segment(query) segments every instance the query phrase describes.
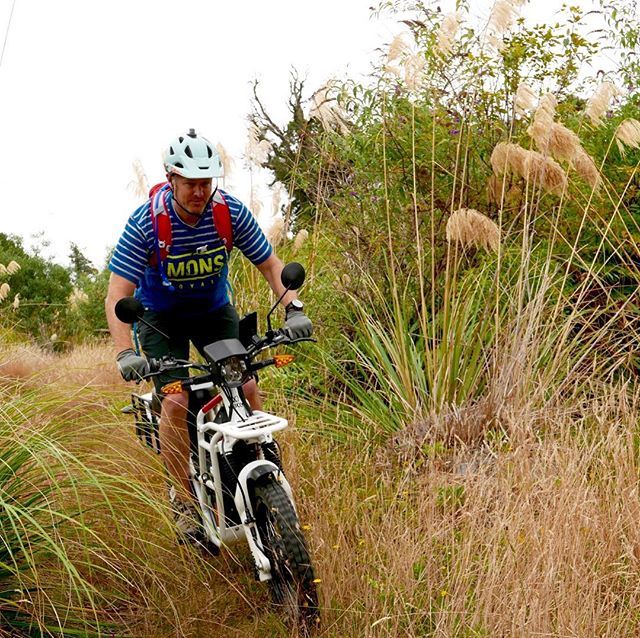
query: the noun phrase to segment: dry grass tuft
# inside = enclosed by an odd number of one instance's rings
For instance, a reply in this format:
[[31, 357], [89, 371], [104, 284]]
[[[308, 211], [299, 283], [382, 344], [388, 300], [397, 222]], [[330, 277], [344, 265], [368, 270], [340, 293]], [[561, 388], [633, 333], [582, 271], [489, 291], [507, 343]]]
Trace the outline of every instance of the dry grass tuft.
[[56, 382], [94, 387], [110, 387], [123, 383], [114, 362], [114, 353], [111, 345], [103, 342], [94, 343], [78, 346], [69, 352], [61, 354], [55, 354], [31, 344], [21, 344], [3, 345], [3, 357], [0, 363], [0, 381], [23, 381], [30, 385], [52, 384]]
[[617, 144], [621, 154], [625, 154], [625, 146], [633, 148], [638, 148], [640, 145], [640, 121], [631, 118], [623, 121], [618, 127], [615, 134]]
[[453, 213], [447, 222], [446, 229], [446, 237], [448, 242], [454, 242], [459, 244], [464, 247], [476, 246], [481, 247], [488, 251], [497, 251], [500, 243], [500, 232], [498, 227], [491, 219], [475, 210], [463, 208]]

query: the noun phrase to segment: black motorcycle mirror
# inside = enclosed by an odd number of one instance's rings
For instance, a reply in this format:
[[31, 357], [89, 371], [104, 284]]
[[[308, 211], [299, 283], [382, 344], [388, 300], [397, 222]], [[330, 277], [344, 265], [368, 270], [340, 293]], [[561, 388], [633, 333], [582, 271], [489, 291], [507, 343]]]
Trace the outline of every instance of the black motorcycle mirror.
[[302, 286], [305, 280], [305, 270], [303, 266], [296, 262], [291, 262], [284, 267], [281, 274], [281, 281], [287, 290], [297, 290]]
[[137, 299], [133, 297], [123, 297], [115, 304], [115, 313], [117, 318], [124, 323], [132, 324], [138, 321], [146, 325], [168, 339], [169, 337], [163, 332], [143, 319], [145, 309], [142, 303]]
[[291, 262], [285, 265], [281, 273], [281, 281], [285, 289], [285, 291], [272, 307], [267, 316], [268, 334], [273, 332], [270, 319], [273, 312], [280, 303], [287, 292], [291, 290], [298, 290], [304, 283], [306, 273], [304, 268], [299, 262]]
[[139, 320], [143, 315], [145, 310], [143, 304], [137, 299], [133, 297], [123, 297], [115, 304], [115, 314], [120, 321], [124, 323], [132, 324]]

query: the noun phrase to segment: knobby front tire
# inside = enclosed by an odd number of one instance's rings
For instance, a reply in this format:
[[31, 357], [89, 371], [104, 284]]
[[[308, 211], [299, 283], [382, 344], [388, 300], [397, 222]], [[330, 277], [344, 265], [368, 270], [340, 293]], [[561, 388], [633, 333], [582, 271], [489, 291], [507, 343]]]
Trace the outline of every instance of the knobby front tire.
[[274, 602], [284, 607], [286, 613], [292, 621], [299, 625], [310, 629], [319, 623], [319, 615], [317, 591], [307, 545], [292, 504], [283, 488], [272, 476], [268, 481], [255, 487], [254, 514], [265, 554], [271, 563], [272, 579], [269, 581]]

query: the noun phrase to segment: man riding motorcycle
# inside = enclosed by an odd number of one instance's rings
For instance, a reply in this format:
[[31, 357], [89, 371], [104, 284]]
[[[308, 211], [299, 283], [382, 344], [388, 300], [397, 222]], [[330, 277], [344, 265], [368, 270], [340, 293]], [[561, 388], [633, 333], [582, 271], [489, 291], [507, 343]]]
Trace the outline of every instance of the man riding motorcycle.
[[[201, 351], [204, 345], [221, 339], [238, 338], [238, 314], [228, 298], [228, 263], [230, 248], [237, 247], [260, 271], [278, 298], [284, 293], [280, 277], [283, 266], [248, 208], [237, 199], [214, 184], [214, 179], [222, 177], [222, 166], [219, 155], [211, 143], [191, 130], [173, 140], [165, 152], [164, 160], [167, 182], [130, 216], [108, 266], [111, 273], [105, 307], [109, 328], [115, 344], [117, 365], [124, 379], [129, 381], [138, 379], [148, 371], [147, 359], [134, 350], [129, 326], [116, 319], [114, 308], [117, 301], [123, 297], [134, 295], [145, 305], [145, 322], [154, 326], [156, 330], [144, 324], [137, 328], [142, 351], [146, 357], [158, 358], [167, 355], [187, 360], [190, 342]], [[188, 476], [189, 450], [190, 443], [187, 425], [188, 395], [183, 392], [162, 397], [159, 431], [162, 457], [173, 484], [170, 492], [178, 529], [187, 538], [198, 540], [197, 514]], [[282, 300], [286, 310], [285, 326], [293, 339], [312, 335], [312, 326], [295, 292], [289, 291]], [[262, 404], [255, 378], [244, 385], [244, 393], [252, 409], [261, 409]], [[156, 390], [181, 376], [180, 371], [154, 377]], [[216, 214], [230, 225], [231, 239], [223, 236]], [[172, 239], [158, 236], [163, 224]]]

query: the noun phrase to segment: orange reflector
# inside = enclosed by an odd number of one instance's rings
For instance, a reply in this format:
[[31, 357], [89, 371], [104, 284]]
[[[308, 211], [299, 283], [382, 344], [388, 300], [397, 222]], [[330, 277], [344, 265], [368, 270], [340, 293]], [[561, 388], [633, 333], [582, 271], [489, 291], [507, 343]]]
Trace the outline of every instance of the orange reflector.
[[277, 368], [283, 367], [289, 364], [295, 360], [295, 356], [290, 354], [279, 354], [274, 356], [275, 366]]
[[164, 394], [175, 394], [183, 392], [182, 381], [175, 381], [166, 385], [161, 388], [161, 392]]

